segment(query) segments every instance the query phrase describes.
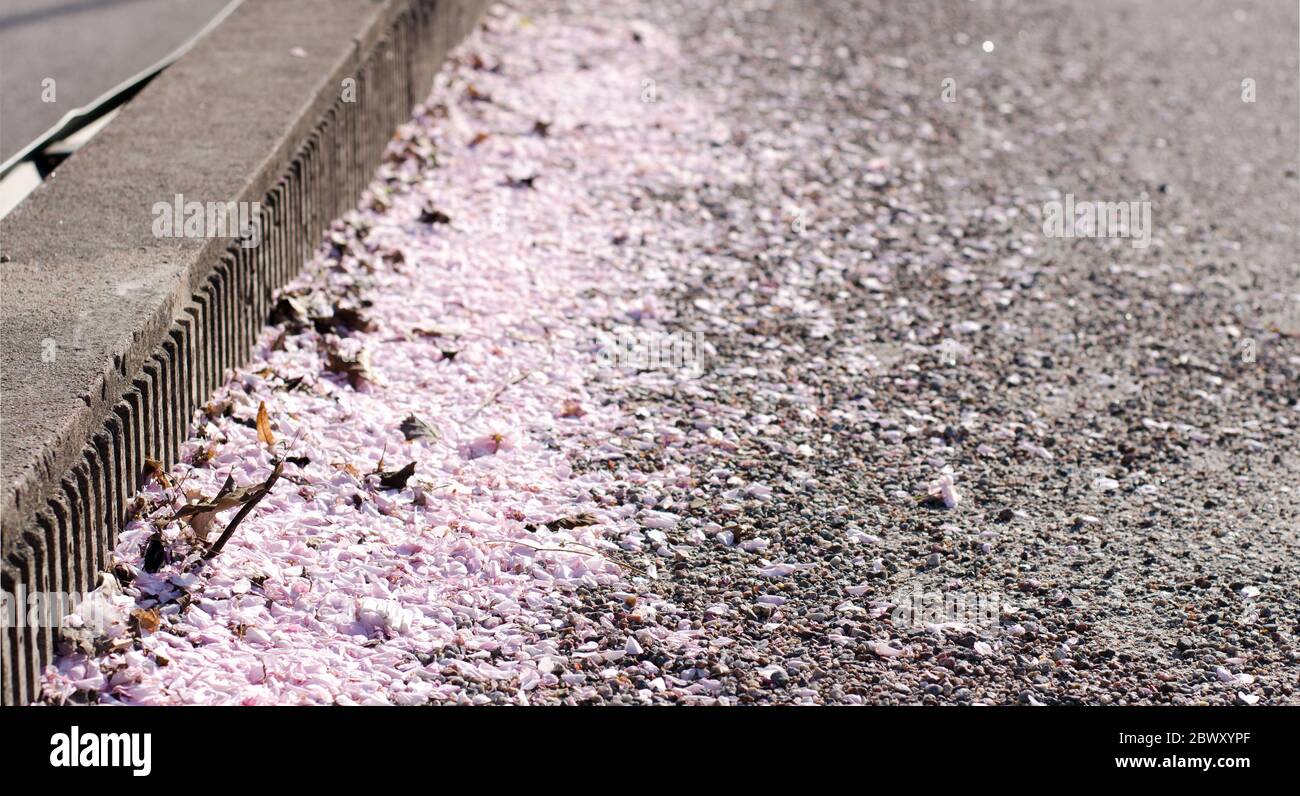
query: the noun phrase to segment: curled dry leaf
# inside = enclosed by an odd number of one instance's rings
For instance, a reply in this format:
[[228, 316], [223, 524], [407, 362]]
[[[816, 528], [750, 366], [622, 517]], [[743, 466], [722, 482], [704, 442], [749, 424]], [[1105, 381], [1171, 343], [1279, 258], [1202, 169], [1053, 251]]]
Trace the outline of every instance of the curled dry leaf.
[[373, 375], [370, 365], [370, 358], [368, 352], [363, 350], [355, 355], [347, 355], [335, 349], [328, 353], [326, 366], [331, 372], [345, 376], [353, 389], [358, 389], [363, 385], [373, 383]]
[[501, 69], [501, 65], [499, 61], [488, 61], [480, 53], [473, 53], [468, 58], [467, 62], [470, 67], [477, 70], [499, 73]]
[[140, 630], [145, 632], [152, 633], [158, 630], [161, 625], [161, 615], [157, 609], [137, 609], [131, 611], [131, 617], [135, 619]]
[[269, 447], [275, 444], [274, 436], [271, 430], [267, 409], [264, 401], [259, 403], [259, 406], [256, 419], [256, 426], [258, 439]]
[[373, 331], [375, 327], [371, 321], [363, 316], [359, 310], [353, 307], [345, 306], [339, 306], [334, 308], [330, 315], [312, 316], [312, 322], [317, 332], [323, 334], [327, 333], [344, 334], [350, 331]]
[[345, 472], [357, 479], [362, 479], [362, 472], [353, 464], [349, 462], [334, 462], [330, 465], [338, 470]]
[[402, 489], [406, 487], [407, 483], [414, 473], [416, 466], [416, 462], [412, 461], [400, 469], [395, 471], [391, 471], [379, 472], [379, 483], [382, 488], [389, 489]]
[[432, 205], [428, 203], [421, 211], [419, 222], [426, 224], [449, 224], [452, 220], [446, 213], [436, 208]]
[[418, 133], [404, 139], [400, 138], [390, 145], [385, 155], [385, 161], [392, 163], [399, 163], [407, 159], [413, 159], [423, 166], [437, 165], [436, 147], [428, 135]]
[[218, 445], [214, 442], [208, 442], [197, 447], [191, 456], [189, 462], [192, 466], [197, 468], [205, 466], [217, 454]]
[[199, 541], [206, 542], [209, 528], [217, 513], [241, 505], [247, 490], [243, 488], [235, 488], [233, 478], [229, 476], [213, 500], [201, 500], [182, 507], [176, 514], [177, 518], [186, 522]]
[[553, 532], [559, 530], [565, 530], [598, 524], [599, 520], [595, 515], [587, 512], [583, 512], [569, 517], [563, 517], [546, 523], [546, 527]]
[[162, 463], [155, 459], [146, 456], [143, 470], [146, 478], [151, 477], [158, 481], [164, 488], [171, 488], [173, 484]]
[[425, 439], [436, 442], [440, 436], [436, 429], [412, 413], [402, 421], [400, 428], [406, 440]]
[[525, 189], [531, 189], [535, 187], [535, 182], [538, 177], [536, 173], [521, 173], [516, 175], [511, 175], [507, 177], [505, 184], [512, 188]]
[[155, 533], [148, 538], [143, 558], [143, 567], [147, 573], [155, 573], [162, 567], [166, 560], [166, 551], [163, 545], [161, 533]]
[[301, 298], [294, 296], [281, 296], [273, 307], [269, 320], [272, 325], [286, 324], [291, 327], [296, 328], [301, 327], [307, 322], [310, 310], [308, 305]]

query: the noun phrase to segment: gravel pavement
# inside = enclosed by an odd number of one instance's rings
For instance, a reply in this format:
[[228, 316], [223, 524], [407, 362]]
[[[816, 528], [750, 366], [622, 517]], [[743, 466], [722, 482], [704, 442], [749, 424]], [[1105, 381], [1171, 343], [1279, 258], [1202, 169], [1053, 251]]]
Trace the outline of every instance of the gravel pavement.
[[[105, 599], [124, 614], [46, 673], [47, 699], [141, 702], [1180, 704], [1299, 703], [1300, 451], [1300, 241], [1300, 18], [1288, 4], [1151, 3], [591, 2], [498, 6], [400, 137], [376, 185], [286, 296], [252, 363], [212, 402], [172, 479], [145, 489]], [[214, 492], [230, 471], [244, 484], [264, 479], [275, 455], [292, 456], [283, 481], [211, 563], [173, 509]], [[1052, 228], [1053, 204], [1122, 203], [1124, 223]], [[254, 431], [262, 403], [275, 423], [272, 446]], [[436, 429], [400, 428], [412, 413]]]
[[[670, 398], [628, 391], [651, 415], [733, 443], [692, 447], [666, 460], [689, 462], [702, 481], [689, 505], [737, 538], [769, 541], [761, 556], [801, 566], [777, 585], [754, 575], [754, 553], [711, 545], [678, 566], [667, 595], [687, 617], [736, 643], [692, 663], [743, 702], [1241, 703], [1297, 701], [1300, 522], [1292, 476], [1297, 470], [1300, 207], [1296, 7], [1205, 3], [979, 4], [818, 3], [687, 4], [665, 8], [657, 21], [694, 45], [668, 85], [706, 97], [727, 133], [714, 145], [746, 177], [685, 189], [660, 205], [655, 234], [677, 240], [693, 266], [663, 281], [680, 326], [702, 330], [719, 351], [706, 378]], [[1079, 201], [1150, 201], [1152, 241], [1046, 238], [1041, 222], [1044, 204], [1070, 193]], [[938, 629], [935, 621], [899, 624], [892, 605], [935, 606], [942, 621], [996, 594], [1003, 606], [994, 624]], [[947, 511], [911, 499], [946, 466], [954, 469], [961, 503]], [[773, 486], [774, 500], [759, 509], [727, 494], [737, 480]], [[774, 609], [752, 595], [774, 587], [786, 601]], [[1243, 79], [1268, 89], [1244, 103]]]

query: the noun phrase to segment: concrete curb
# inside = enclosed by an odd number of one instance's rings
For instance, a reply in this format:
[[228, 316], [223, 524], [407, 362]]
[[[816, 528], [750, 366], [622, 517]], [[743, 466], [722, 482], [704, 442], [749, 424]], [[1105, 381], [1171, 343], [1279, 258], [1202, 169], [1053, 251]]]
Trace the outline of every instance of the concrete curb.
[[[472, 29], [487, 0], [386, 0], [365, 5], [349, 0], [248, 0], [178, 62], [146, 87], [119, 116], [0, 224], [0, 341], [0, 574], [4, 591], [80, 592], [91, 589], [105, 565], [148, 456], [172, 466], [194, 411], [222, 381], [222, 372], [243, 362], [268, 313], [272, 292], [296, 274], [331, 221], [354, 205], [375, 171], [392, 132], [431, 88], [433, 75], [451, 47]], [[246, 249], [230, 238], [158, 238], [153, 235], [153, 206], [180, 193], [186, 201], [261, 202], [260, 245]], [[3, 633], [3, 703], [27, 703], [36, 698], [40, 668], [54, 654], [55, 632], [11, 627]], [[356, 80], [355, 102], [343, 101], [341, 87], [347, 77]]]

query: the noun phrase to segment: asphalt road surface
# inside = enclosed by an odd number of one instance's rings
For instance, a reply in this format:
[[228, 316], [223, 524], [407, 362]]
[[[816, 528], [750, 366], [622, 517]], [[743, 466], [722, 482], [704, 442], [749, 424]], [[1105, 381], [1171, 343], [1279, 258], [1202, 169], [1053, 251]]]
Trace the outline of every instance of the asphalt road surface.
[[[83, 106], [157, 62], [198, 32], [227, 4], [229, 0], [7, 0], [0, 12], [0, 162], [6, 161], [56, 124], [67, 112]], [[47, 80], [53, 80], [53, 94], [49, 93]]]

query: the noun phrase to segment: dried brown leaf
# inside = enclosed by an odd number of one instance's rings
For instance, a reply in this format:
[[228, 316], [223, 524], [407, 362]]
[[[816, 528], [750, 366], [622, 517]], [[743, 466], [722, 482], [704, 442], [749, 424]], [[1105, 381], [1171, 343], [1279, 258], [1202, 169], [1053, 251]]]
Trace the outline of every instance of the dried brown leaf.
[[200, 500], [182, 507], [176, 514], [177, 519], [185, 521], [189, 526], [198, 540], [205, 542], [212, 522], [218, 513], [241, 505], [247, 493], [247, 488], [236, 488], [232, 477], [228, 476], [222, 487], [212, 500]]
[[435, 207], [431, 204], [426, 204], [422, 209], [419, 218], [420, 222], [426, 224], [450, 224], [451, 220], [450, 216]]
[[345, 306], [340, 306], [333, 309], [330, 315], [312, 316], [312, 322], [317, 332], [324, 334], [328, 333], [345, 334], [350, 331], [374, 331], [374, 323], [364, 317], [357, 308]]
[[402, 421], [400, 428], [406, 440], [423, 439], [428, 439], [436, 442], [440, 436], [436, 429], [412, 413]]
[[270, 425], [267, 409], [264, 401], [259, 403], [259, 408], [257, 413], [256, 424], [258, 439], [269, 447], [275, 445], [275, 440]]
[[143, 470], [146, 477], [154, 477], [164, 488], [171, 488], [173, 484], [161, 462], [146, 456]]
[[269, 320], [272, 325], [277, 325], [283, 323], [295, 328], [300, 327], [307, 322], [309, 312], [309, 308], [306, 302], [295, 296], [281, 296], [272, 310]]
[[131, 615], [136, 621], [139, 628], [143, 631], [151, 633], [157, 631], [161, 625], [161, 615], [157, 609], [137, 609], [132, 610]]
[[143, 567], [147, 573], [155, 573], [162, 567], [166, 560], [166, 551], [163, 545], [161, 533], [153, 533], [147, 542], [143, 558]]
[[546, 523], [547, 528], [552, 531], [562, 530], [566, 530], [598, 524], [599, 520], [595, 515], [585, 512], [569, 517], [563, 517]]
[[407, 483], [414, 473], [416, 466], [416, 462], [412, 461], [400, 469], [395, 471], [379, 472], [379, 484], [382, 488], [389, 489], [402, 489], [406, 487]]
[[347, 355], [335, 350], [328, 352], [327, 363], [327, 369], [334, 373], [346, 376], [350, 385], [355, 389], [359, 389], [362, 385], [373, 382], [373, 374], [371, 370], [369, 354], [364, 350], [355, 355]]

